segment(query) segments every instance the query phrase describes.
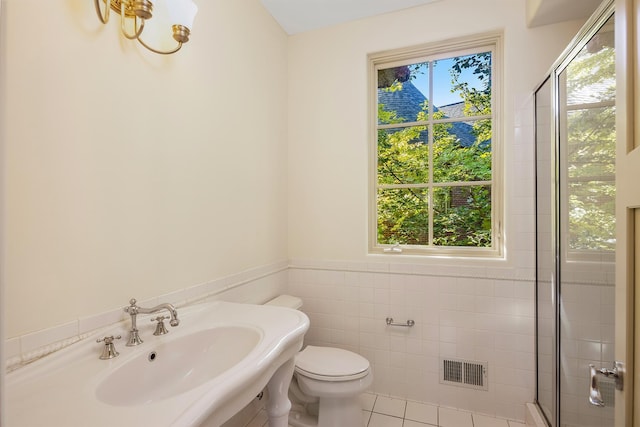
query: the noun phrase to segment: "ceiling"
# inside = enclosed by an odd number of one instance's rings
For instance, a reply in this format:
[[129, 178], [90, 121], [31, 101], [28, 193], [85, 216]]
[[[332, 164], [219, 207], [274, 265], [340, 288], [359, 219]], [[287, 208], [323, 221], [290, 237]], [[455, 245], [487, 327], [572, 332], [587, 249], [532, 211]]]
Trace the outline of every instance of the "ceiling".
[[294, 34], [372, 16], [443, 0], [261, 0], [266, 8], [288, 34]]
[[[372, 16], [423, 5], [437, 1], [448, 1], [446, 0], [261, 0], [266, 8], [289, 35], [312, 30]], [[527, 6], [527, 22], [529, 26], [539, 26], [567, 20], [587, 18], [597, 7], [602, 0], [511, 0], [515, 1], [525, 1]]]
[[526, 0], [527, 8], [527, 24], [532, 27], [577, 19], [586, 19], [595, 11], [603, 0]]

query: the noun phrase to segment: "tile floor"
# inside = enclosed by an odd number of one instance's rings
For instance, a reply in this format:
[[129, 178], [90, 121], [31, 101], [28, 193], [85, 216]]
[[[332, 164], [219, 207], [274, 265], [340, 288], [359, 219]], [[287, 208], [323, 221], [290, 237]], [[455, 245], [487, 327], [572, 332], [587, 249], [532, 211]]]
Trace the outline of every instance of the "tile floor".
[[[435, 426], [442, 427], [526, 427], [523, 423], [494, 418], [489, 416], [409, 401], [367, 393], [362, 396], [364, 427], [431, 427]], [[268, 427], [266, 412], [262, 409], [246, 427]], [[335, 426], [339, 427], [356, 427], [354, 426]]]

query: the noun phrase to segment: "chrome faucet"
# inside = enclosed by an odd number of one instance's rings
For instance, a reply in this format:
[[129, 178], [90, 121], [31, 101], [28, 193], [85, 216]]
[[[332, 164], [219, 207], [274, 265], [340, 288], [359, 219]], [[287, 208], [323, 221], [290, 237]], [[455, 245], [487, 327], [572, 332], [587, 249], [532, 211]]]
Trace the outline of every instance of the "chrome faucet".
[[143, 308], [136, 305], [137, 300], [133, 298], [129, 301], [130, 305], [124, 308], [124, 311], [131, 315], [131, 327], [129, 339], [126, 345], [129, 346], [135, 346], [140, 344], [144, 341], [139, 337], [139, 332], [137, 328], [137, 314], [153, 314], [163, 310], [169, 311], [170, 317], [170, 325], [174, 327], [179, 325], [179, 321], [176, 309], [172, 304], [164, 303], [151, 308]]

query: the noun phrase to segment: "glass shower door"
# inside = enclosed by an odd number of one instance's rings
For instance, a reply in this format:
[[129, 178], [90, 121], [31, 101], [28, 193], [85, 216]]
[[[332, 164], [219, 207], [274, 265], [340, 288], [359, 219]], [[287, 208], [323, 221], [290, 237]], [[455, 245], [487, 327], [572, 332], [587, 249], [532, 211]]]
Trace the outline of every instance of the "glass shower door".
[[556, 64], [550, 75], [535, 93], [536, 133], [536, 335], [537, 357], [537, 403], [551, 427], [610, 427], [614, 425], [614, 385], [612, 380], [600, 377], [600, 390], [605, 406], [595, 406], [589, 403], [590, 366], [612, 368], [614, 360], [615, 187], [615, 65], [613, 0], [602, 6], [574, 44]]
[[559, 300], [560, 366], [560, 426], [591, 427], [613, 427], [614, 386], [612, 381], [602, 380], [599, 385], [606, 406], [598, 407], [588, 404], [589, 363], [601, 367], [613, 367], [614, 355], [614, 274], [615, 248], [615, 78], [614, 19], [612, 15], [598, 30], [557, 75], [559, 144], [557, 149], [559, 162], [558, 223]]

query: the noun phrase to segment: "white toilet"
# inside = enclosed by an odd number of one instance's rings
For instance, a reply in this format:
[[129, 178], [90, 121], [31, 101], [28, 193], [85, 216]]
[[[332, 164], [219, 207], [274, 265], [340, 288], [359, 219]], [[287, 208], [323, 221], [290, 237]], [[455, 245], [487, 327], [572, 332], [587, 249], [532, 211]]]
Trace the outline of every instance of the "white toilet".
[[[368, 359], [347, 350], [329, 347], [306, 346], [296, 357], [295, 370], [289, 392], [292, 407], [289, 418], [289, 424], [293, 427], [347, 427], [363, 425], [360, 395], [371, 385], [373, 378]], [[298, 309], [302, 307], [302, 299], [287, 295], [281, 295], [265, 304]]]

